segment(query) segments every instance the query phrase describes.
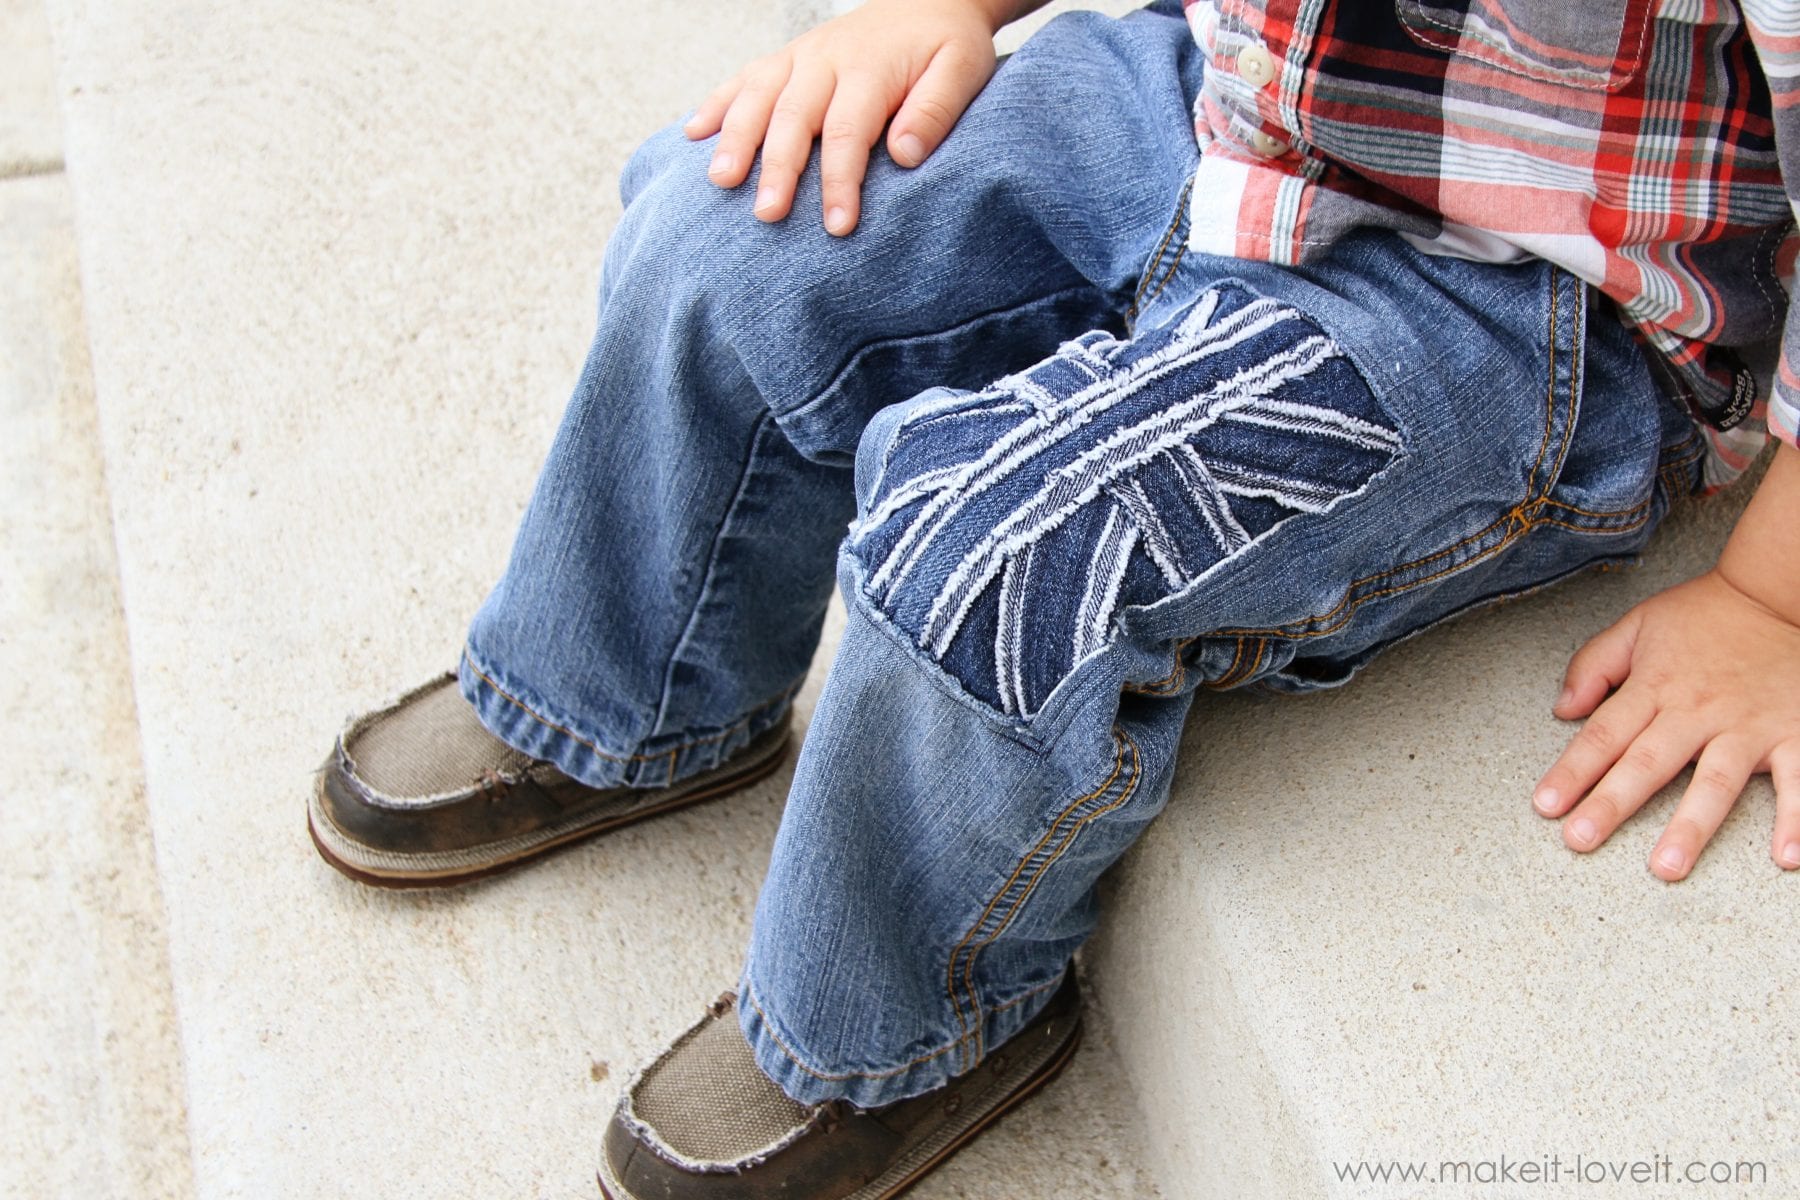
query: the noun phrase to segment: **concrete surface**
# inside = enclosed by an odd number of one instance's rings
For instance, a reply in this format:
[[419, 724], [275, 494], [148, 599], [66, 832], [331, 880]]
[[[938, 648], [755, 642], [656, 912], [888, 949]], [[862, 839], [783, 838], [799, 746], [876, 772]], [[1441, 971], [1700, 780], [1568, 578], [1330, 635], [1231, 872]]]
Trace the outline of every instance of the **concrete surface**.
[[61, 141], [46, 15], [42, 0], [0, 0], [0, 178], [53, 173], [61, 170]]
[[[215, 4], [53, 2], [106, 466], [111, 484], [151, 812], [166, 895], [198, 1196], [589, 1197], [598, 1135], [624, 1077], [734, 978], [787, 775], [711, 811], [680, 815], [592, 845], [520, 875], [443, 896], [391, 896], [350, 885], [317, 861], [302, 827], [309, 778], [345, 715], [453, 662], [464, 622], [495, 574], [589, 334], [599, 251], [616, 216], [616, 176], [628, 152], [740, 60], [783, 37], [775, 1], [708, 8], [565, 0], [518, 6]], [[1087, 1196], [1151, 1195], [1123, 1127], [1133, 1108], [1100, 1038], [1025, 1120], [1003, 1125], [915, 1194], [997, 1200], [1080, 1180]]]
[[[788, 774], [731, 802], [616, 835], [512, 877], [441, 896], [393, 896], [351, 886], [315, 860], [302, 826], [305, 790], [341, 719], [453, 661], [462, 624], [494, 576], [582, 353], [620, 166], [640, 139], [831, 0], [750, 0], [712, 6], [547, 0], [509, 7], [50, 0], [57, 82], [40, 64], [45, 24], [29, 0], [1, 0], [0, 225], [4, 525], [0, 607], [8, 759], [51, 783], [4, 795], [9, 860], [29, 864], [0, 887], [9, 1015], [0, 1179], [15, 1196], [588, 1197], [597, 1133], [625, 1076], [733, 977]], [[1667, 797], [1592, 857], [1570, 855], [1525, 795], [1567, 733], [1546, 711], [1567, 653], [1629, 604], [1705, 560], [1732, 514], [1729, 500], [1679, 514], [1642, 571], [1591, 577], [1435, 632], [1389, 653], [1348, 690], [1305, 700], [1210, 696], [1196, 714], [1170, 810], [1110, 881], [1109, 917], [1089, 956], [1102, 1030], [1061, 1083], [918, 1189], [920, 1198], [1452, 1196], [1457, 1188], [1347, 1183], [1335, 1171], [1390, 1159], [1767, 1159], [1773, 1197], [1799, 1187], [1800, 1057], [1793, 886], [1767, 860], [1769, 790], [1759, 783], [1687, 883], [1668, 888], [1643, 869]], [[74, 282], [54, 96], [61, 95], [83, 278]], [[1653, 1187], [1586, 1185], [1594, 1197], [1673, 1194]], [[90, 394], [80, 333], [83, 302], [94, 370]]]
[[[1667, 886], [1647, 871], [1648, 854], [1679, 793], [1680, 779], [1591, 856], [1574, 855], [1529, 804], [1530, 790], [1572, 730], [1548, 714], [1570, 652], [1636, 601], [1709, 565], [1747, 491], [1678, 509], [1636, 571], [1594, 574], [1436, 630], [1393, 650], [1344, 690], [1309, 698], [1206, 696], [1190, 724], [1170, 809], [1122, 863], [1088, 964], [1108, 1007], [1125, 1068], [1146, 1107], [1155, 1171], [1171, 1198], [1563, 1194], [1576, 1156], [1605, 1161], [1765, 1161], [1767, 1185], [1711, 1189], [1736, 1196], [1792, 1196], [1800, 1186], [1800, 945], [1794, 936], [1800, 877], [1780, 872], [1768, 855], [1773, 802], [1766, 776], [1755, 781], [1686, 882]], [[1523, 1183], [1464, 1190], [1340, 1179], [1358, 1163], [1541, 1160], [1561, 1156], [1562, 1188]], [[1581, 1185], [1582, 1196], [1675, 1196], [1707, 1189], [1626, 1182]]]
[[[160, 897], [153, 862], [109, 515], [98, 447], [66, 182], [52, 174], [0, 180], [0, 547], [0, 817], [0, 959], [6, 966], [0, 997], [0, 1195], [32, 1200], [57, 1197], [172, 1196], [187, 1194], [188, 1169], [179, 1063]], [[54, 128], [36, 140], [54, 146]]]

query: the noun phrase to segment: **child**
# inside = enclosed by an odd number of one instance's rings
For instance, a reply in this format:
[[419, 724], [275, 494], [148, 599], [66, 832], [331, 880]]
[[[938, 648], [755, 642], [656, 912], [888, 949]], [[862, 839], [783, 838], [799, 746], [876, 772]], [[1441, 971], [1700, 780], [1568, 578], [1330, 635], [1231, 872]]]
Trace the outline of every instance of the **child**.
[[[849, 620], [801, 753], [738, 988], [633, 1081], [603, 1139], [602, 1190], [627, 1197], [890, 1197], [1053, 1076], [1076, 1046], [1081, 1008], [1069, 960], [1094, 923], [1094, 882], [1164, 805], [1180, 730], [1196, 690], [1252, 684], [1297, 693], [1341, 683], [1383, 647], [1462, 610], [1637, 553], [1674, 500], [1742, 471], [1768, 428], [1794, 443], [1800, 381], [1785, 364], [1769, 389], [1744, 361], [1782, 327], [1796, 239], [1780, 166], [1800, 153], [1800, 4], [1645, 5], [1483, 0], [1333, 6], [1233, 0], [1059, 17], [995, 72], [991, 34], [1031, 0], [877, 0], [751, 65], [628, 163], [593, 349], [499, 585], [474, 621], [459, 670], [352, 724], [321, 777], [310, 822], [324, 856], [353, 877], [395, 887], [453, 883], [504, 869], [567, 842], [731, 790], [775, 768], [836, 570]], [[1575, 655], [1554, 712], [1588, 719], [1534, 797], [1574, 850], [1591, 850], [1691, 760], [1699, 767], [1650, 860], [1660, 879], [1682, 879], [1752, 772], [1776, 777], [1775, 860], [1800, 863], [1800, 449], [1783, 444], [1715, 569], [1640, 605]], [[755, 201], [739, 193], [761, 148]]]

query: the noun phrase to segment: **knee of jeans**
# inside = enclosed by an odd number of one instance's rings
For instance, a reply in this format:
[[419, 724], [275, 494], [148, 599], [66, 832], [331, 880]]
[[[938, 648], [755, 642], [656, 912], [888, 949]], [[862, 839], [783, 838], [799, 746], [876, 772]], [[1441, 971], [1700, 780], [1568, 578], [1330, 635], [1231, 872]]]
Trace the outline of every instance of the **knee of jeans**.
[[780, 414], [806, 401], [841, 363], [846, 311], [866, 302], [869, 282], [863, 265], [878, 244], [870, 238], [834, 238], [825, 231], [819, 214], [817, 153], [798, 182], [791, 213], [779, 222], [762, 221], [753, 214], [755, 174], [735, 188], [721, 189], [706, 176], [714, 140], [691, 141], [676, 127], [669, 127], [639, 146], [622, 175], [621, 193], [627, 204], [602, 264], [602, 297], [622, 300], [639, 321], [654, 321], [663, 332], [665, 359], [687, 373], [695, 362], [728, 363], [747, 372], [769, 407]]
[[673, 162], [676, 156], [681, 155], [683, 145], [689, 141], [678, 125], [670, 124], [657, 131], [636, 147], [622, 168], [619, 180], [619, 191], [622, 207], [629, 209], [646, 186]]
[[906, 401], [891, 405], [877, 412], [865, 427], [858, 442], [854, 462], [854, 490], [859, 514], [867, 512], [876, 490], [880, 488], [888, 457], [896, 435], [907, 420], [908, 414], [923, 405], [938, 403], [969, 394], [962, 390], [947, 388], [932, 388]]
[[1401, 430], [1335, 341], [1310, 319], [1286, 305], [1228, 283], [1203, 294], [1182, 316], [1127, 342], [1097, 330], [1065, 344], [1051, 357], [976, 394], [944, 391], [920, 397], [891, 418], [879, 442], [859, 452], [859, 515], [848, 540], [861, 598], [975, 697], [1005, 714], [1029, 719], [1076, 668], [1119, 641], [1118, 614], [1200, 587], [1292, 517], [1320, 513], [1361, 490], [1401, 454]]
[[715, 288], [723, 282], [741, 280], [744, 268], [754, 265], [757, 254], [735, 249], [770, 229], [752, 214], [753, 178], [736, 188], [724, 189], [711, 182], [707, 174], [713, 141], [690, 141], [676, 125], [658, 131], [637, 148], [622, 171], [619, 190], [625, 209], [606, 252], [606, 275], [617, 279], [628, 269], [646, 269], [648, 278], [663, 286]]

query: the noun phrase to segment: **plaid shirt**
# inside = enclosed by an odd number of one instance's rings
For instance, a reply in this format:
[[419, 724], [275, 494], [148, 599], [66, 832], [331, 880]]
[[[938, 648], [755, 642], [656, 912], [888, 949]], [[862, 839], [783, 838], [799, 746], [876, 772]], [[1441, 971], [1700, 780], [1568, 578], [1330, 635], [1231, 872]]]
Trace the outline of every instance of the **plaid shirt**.
[[1770, 432], [1794, 443], [1800, 423], [1800, 320], [1788, 320], [1788, 295], [1799, 245], [1792, 206], [1800, 194], [1800, 0], [1222, 0], [1187, 0], [1187, 17], [1209, 58], [1194, 121], [1202, 155], [1192, 191], [1189, 245], [1197, 251], [1285, 263], [1306, 263], [1359, 225], [1396, 228], [1422, 249], [1500, 262], [1532, 255], [1564, 267], [1605, 293], [1666, 366], [1665, 381], [1700, 422], [1711, 447], [1705, 482], [1720, 487], [1745, 469]]

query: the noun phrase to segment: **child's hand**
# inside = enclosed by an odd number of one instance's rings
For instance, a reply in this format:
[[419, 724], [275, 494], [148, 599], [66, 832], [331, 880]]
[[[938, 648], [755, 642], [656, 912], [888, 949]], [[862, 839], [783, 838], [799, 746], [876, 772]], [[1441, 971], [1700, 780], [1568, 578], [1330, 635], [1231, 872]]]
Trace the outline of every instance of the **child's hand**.
[[1650, 856], [1651, 871], [1668, 882], [1684, 878], [1753, 773], [1772, 772], [1777, 793], [1772, 856], [1784, 868], [1800, 867], [1800, 627], [1749, 595], [1716, 569], [1641, 603], [1575, 654], [1554, 712], [1564, 718], [1589, 718], [1538, 787], [1535, 805], [1547, 817], [1573, 811], [1563, 827], [1563, 839], [1573, 850], [1593, 850], [1691, 760], [1698, 759], [1694, 776]]
[[995, 70], [994, 32], [1008, 19], [1038, 5], [1005, 0], [873, 0], [808, 32], [775, 54], [755, 60], [709, 95], [683, 129], [691, 140], [722, 132], [708, 172], [713, 182], [728, 189], [744, 182], [760, 144], [763, 159], [754, 211], [761, 220], [778, 221], [789, 213], [797, 178], [807, 164], [814, 135], [821, 135], [824, 226], [835, 235], [847, 234], [856, 226], [868, 156], [886, 121], [898, 111], [886, 137], [890, 156], [902, 166], [917, 167], [938, 145]]

